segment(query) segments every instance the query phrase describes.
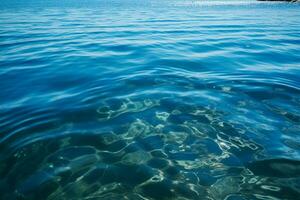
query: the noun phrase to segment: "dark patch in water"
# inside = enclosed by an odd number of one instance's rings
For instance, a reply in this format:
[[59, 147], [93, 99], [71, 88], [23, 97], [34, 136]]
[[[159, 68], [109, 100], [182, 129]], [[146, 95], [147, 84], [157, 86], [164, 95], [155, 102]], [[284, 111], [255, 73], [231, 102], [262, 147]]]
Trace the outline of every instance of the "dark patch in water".
[[270, 177], [289, 178], [295, 178], [300, 177], [300, 161], [281, 158], [282, 159], [273, 159], [261, 160], [252, 162], [246, 166], [256, 175]]

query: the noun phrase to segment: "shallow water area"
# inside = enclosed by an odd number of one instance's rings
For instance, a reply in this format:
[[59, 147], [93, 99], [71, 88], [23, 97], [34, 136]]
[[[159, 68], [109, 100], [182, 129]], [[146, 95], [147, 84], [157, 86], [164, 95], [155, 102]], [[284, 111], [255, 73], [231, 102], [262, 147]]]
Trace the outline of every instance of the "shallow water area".
[[123, 0], [47, 1], [31, 0], [12, 1], [4, 0], [0, 2], [0, 193], [0, 199], [147, 199], [151, 200], [178, 199], [236, 200], [261, 199], [279, 199], [296, 200], [300, 194], [300, 11], [300, 3], [294, 3], [246, 1], [146, 0]]

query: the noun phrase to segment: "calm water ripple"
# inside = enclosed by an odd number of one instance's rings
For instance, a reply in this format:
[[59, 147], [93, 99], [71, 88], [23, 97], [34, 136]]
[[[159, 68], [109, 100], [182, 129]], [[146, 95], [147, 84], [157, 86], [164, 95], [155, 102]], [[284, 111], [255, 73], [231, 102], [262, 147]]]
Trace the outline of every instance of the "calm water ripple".
[[0, 199], [152, 199], [206, 199], [215, 200], [282, 199], [297, 200], [300, 193], [300, 4], [258, 2], [253, 0], [245, 1], [200, 1], [186, 0], [164, 1], [152, 0], [140, 1], [136, 0], [112, 1], [105, 0], [67, 1], [50, 1], [28, 0], [14, 1], [2, 0], [0, 7]]

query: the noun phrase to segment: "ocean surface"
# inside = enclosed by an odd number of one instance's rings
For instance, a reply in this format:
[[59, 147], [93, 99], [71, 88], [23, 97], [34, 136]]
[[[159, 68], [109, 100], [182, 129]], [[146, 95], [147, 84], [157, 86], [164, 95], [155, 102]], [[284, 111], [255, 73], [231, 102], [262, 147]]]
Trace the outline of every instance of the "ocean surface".
[[250, 1], [136, 0], [60, 0], [11, 0], [1, 0], [0, 5], [0, 199], [7, 200], [21, 199], [30, 200], [174, 200], [250, 200], [254, 199], [273, 200], [300, 200], [300, 3], [273, 3]]

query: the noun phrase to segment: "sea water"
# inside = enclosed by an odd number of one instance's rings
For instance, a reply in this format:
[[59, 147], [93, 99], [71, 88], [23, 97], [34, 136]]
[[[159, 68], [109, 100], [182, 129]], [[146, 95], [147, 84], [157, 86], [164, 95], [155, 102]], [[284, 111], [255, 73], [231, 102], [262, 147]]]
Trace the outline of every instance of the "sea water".
[[78, 200], [87, 199], [146, 200], [189, 199], [202, 200], [299, 199], [300, 189], [300, 3], [271, 3], [254, 1], [142, 0], [68, 0], [64, 1], [52, 0], [1, 0], [0, 5], [0, 199], [61, 200], [65, 199]]

